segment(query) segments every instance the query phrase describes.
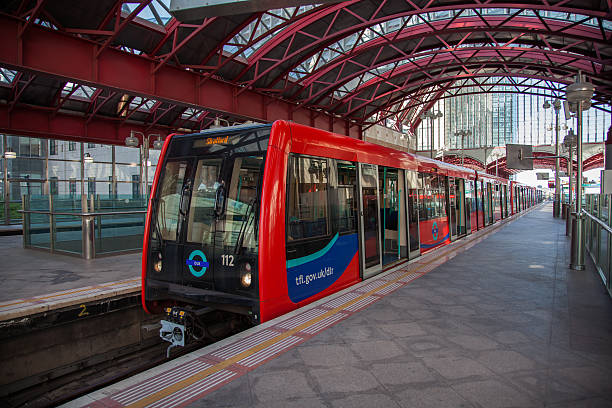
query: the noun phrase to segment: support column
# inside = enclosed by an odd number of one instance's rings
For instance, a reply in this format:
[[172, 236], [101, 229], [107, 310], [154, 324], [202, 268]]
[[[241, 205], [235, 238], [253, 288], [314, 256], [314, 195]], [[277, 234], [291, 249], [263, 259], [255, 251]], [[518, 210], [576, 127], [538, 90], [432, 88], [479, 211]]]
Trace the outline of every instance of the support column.
[[8, 140], [7, 135], [3, 135], [3, 150], [2, 154], [3, 158], [3, 182], [4, 188], [2, 200], [4, 200], [4, 216], [5, 224], [8, 225], [9, 223], [9, 217], [10, 213], [9, 204], [10, 198], [9, 193], [8, 170], [8, 160], [4, 155], [8, 147]]
[[576, 270], [584, 270], [584, 240], [583, 227], [582, 202], [582, 117], [582, 101], [578, 101], [577, 122], [577, 146], [576, 150], [577, 162], [576, 193], [576, 210], [575, 215], [576, 219], [572, 229], [571, 256], [570, 268]]
[[556, 134], [555, 145], [555, 192], [553, 208], [553, 217], [558, 218], [560, 217], [561, 207], [560, 182], [559, 173], [560, 169], [559, 146], [559, 134], [560, 130], [559, 125], [559, 112], [561, 108], [561, 103], [559, 99], [555, 99], [553, 103], [555, 114], [555, 130]]

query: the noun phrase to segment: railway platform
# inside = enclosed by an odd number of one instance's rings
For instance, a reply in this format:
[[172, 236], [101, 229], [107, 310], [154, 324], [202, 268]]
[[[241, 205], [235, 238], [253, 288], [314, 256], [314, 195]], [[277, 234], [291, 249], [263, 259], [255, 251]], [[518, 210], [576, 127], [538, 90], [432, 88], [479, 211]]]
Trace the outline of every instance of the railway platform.
[[22, 236], [11, 235], [9, 236], [0, 236], [0, 259], [2, 263], [2, 285], [0, 289], [0, 321], [30, 316], [35, 314], [73, 305], [86, 303], [121, 294], [136, 293], [140, 290], [140, 277], [141, 253], [135, 253], [88, 260], [70, 256], [49, 253], [42, 251], [22, 248]]
[[286, 406], [307, 407], [606, 407], [612, 406], [612, 303], [588, 259], [586, 271], [576, 272], [568, 269], [569, 240], [564, 236], [565, 222], [551, 217], [551, 204], [534, 209], [373, 278], [333, 296], [88, 395], [68, 403], [65, 407], [282, 407]]

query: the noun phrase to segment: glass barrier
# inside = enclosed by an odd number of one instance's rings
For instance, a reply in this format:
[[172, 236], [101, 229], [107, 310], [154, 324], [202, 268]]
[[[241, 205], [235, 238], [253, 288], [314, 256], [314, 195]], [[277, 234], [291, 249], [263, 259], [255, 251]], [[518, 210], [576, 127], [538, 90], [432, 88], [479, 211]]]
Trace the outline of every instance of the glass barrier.
[[100, 215], [95, 217], [95, 246], [96, 254], [105, 254], [139, 250], [142, 246], [143, 237], [144, 233], [145, 213], [140, 212], [138, 213], [122, 213], [118, 215]]
[[115, 254], [142, 249], [147, 200], [142, 197], [102, 195], [77, 196], [73, 195], [59, 195], [47, 196], [33, 195], [22, 197], [24, 210], [20, 214], [23, 218], [24, 233], [23, 237], [24, 247], [46, 249], [50, 251], [80, 256], [89, 259], [97, 256]]
[[585, 206], [584, 210], [585, 214], [585, 247], [590, 255], [601, 278], [603, 283], [612, 297], [611, 274], [611, 270], [612, 262], [611, 258], [612, 252], [612, 240], [610, 236], [612, 233], [612, 217], [610, 201], [611, 197], [607, 195], [588, 194], [585, 198]]
[[53, 220], [52, 224], [54, 241], [54, 250], [58, 252], [64, 252], [70, 254], [82, 255], [82, 249], [83, 236], [82, 225], [82, 220], [80, 215], [62, 215], [52, 215]]

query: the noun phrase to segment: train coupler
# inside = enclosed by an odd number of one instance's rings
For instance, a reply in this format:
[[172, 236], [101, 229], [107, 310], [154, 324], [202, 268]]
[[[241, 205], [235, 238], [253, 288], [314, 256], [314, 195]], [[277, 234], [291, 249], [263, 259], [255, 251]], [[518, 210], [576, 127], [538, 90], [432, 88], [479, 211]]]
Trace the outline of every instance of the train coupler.
[[166, 320], [161, 320], [160, 336], [163, 340], [171, 343], [167, 350], [167, 357], [169, 357], [171, 349], [177, 347], [183, 347], [189, 339], [192, 329], [191, 325], [194, 319], [189, 318], [189, 312], [178, 307], [168, 308], [166, 308]]

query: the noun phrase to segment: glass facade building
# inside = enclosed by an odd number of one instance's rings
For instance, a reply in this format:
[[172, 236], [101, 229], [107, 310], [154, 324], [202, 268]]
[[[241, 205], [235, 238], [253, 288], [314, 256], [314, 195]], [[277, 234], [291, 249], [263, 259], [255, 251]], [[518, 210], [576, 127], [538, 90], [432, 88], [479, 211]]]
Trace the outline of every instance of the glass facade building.
[[[148, 164], [148, 183], [150, 189], [160, 152], [150, 148], [148, 163], [144, 163], [143, 155], [140, 148], [25, 137], [9, 135], [0, 135], [0, 150], [3, 154], [0, 160], [0, 224], [19, 224], [22, 218], [20, 212], [23, 195], [36, 196], [44, 196], [48, 195], [77, 198], [82, 195], [121, 198], [137, 198], [143, 196], [144, 184], [144, 166]], [[5, 158], [3, 153], [8, 150], [15, 152], [16, 158]], [[88, 155], [92, 158], [93, 162], [84, 159]]]
[[[554, 99], [548, 96], [511, 93], [476, 93], [478, 90], [466, 88], [464, 95], [446, 98], [436, 103], [432, 110], [442, 112], [444, 117], [433, 120], [434, 142], [434, 149], [461, 149], [461, 137], [454, 134], [458, 131], [471, 130], [471, 136], [464, 139], [464, 148], [504, 146], [508, 143], [528, 144], [533, 146], [554, 144], [555, 136], [555, 112], [553, 108], [544, 109], [543, 105], [546, 100], [552, 105]], [[583, 143], [600, 143], [604, 141], [611, 122], [611, 114], [599, 109], [592, 108], [583, 113]], [[431, 150], [430, 133], [431, 120], [427, 119], [422, 121], [416, 130], [417, 142], [417, 150]], [[575, 128], [575, 119], [565, 120], [563, 109], [559, 112], [560, 144], [570, 128]]]

